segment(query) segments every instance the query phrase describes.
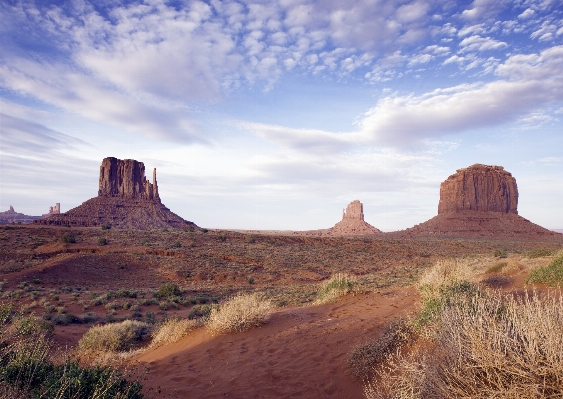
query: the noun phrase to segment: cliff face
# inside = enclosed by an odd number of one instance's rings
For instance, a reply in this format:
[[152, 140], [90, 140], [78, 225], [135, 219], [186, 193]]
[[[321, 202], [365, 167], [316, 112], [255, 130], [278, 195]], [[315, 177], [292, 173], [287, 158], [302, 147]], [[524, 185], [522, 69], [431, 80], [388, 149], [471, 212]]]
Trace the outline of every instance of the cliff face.
[[98, 196], [102, 197], [117, 197], [142, 200], [144, 199], [160, 201], [156, 179], [156, 167], [153, 172], [153, 184], [145, 179], [145, 167], [143, 163], [130, 159], [122, 160], [112, 157], [104, 158], [100, 168], [99, 187]]
[[501, 166], [492, 166], [476, 164], [466, 168], [460, 169], [441, 184], [440, 191], [440, 201], [438, 207], [438, 214], [461, 211], [480, 211], [510, 213], [517, 214], [518, 192], [515, 178]]

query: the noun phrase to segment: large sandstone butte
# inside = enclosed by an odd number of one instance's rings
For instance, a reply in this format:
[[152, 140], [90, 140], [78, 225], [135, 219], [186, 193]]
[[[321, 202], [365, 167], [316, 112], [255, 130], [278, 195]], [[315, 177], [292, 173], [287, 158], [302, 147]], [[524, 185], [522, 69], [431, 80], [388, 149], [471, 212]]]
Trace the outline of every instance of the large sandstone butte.
[[518, 192], [515, 178], [501, 166], [492, 166], [476, 164], [467, 168], [459, 169], [440, 185], [440, 201], [438, 207], [438, 214], [460, 211], [485, 211], [509, 213], [517, 214]]
[[353, 200], [343, 212], [342, 220], [333, 227], [327, 230], [323, 235], [341, 236], [352, 235], [362, 235], [379, 234], [383, 232], [364, 221], [363, 204], [358, 200]]
[[35, 223], [53, 225], [64, 225], [88, 227], [106, 224], [113, 228], [128, 229], [183, 228], [196, 225], [187, 221], [172, 212], [161, 203], [156, 178], [156, 167], [153, 171], [153, 179], [152, 183], [146, 180], [144, 163], [131, 159], [121, 160], [111, 157], [103, 159], [100, 169], [98, 196], [91, 199], [65, 213], [52, 215]]
[[441, 184], [438, 211], [438, 215], [428, 221], [399, 232], [389, 233], [401, 237], [430, 236], [455, 237], [475, 237], [509, 239], [561, 240], [561, 235], [537, 225], [518, 215], [517, 207], [518, 201], [518, 192], [515, 178], [501, 166], [492, 166], [476, 164], [469, 167], [458, 170]]

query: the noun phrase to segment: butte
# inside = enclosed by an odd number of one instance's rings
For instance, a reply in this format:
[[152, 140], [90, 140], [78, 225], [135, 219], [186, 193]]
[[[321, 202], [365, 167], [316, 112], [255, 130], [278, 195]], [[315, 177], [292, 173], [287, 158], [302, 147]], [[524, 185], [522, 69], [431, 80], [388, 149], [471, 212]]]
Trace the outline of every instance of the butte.
[[358, 200], [353, 200], [343, 212], [342, 220], [334, 226], [326, 231], [323, 235], [334, 236], [365, 235], [382, 234], [382, 232], [378, 229], [364, 221], [363, 204]]
[[430, 236], [482, 238], [554, 240], [561, 241], [561, 235], [546, 229], [518, 215], [517, 207], [519, 195], [515, 178], [501, 166], [491, 166], [480, 164], [476, 164], [466, 168], [458, 169], [455, 174], [448, 177], [440, 186], [440, 199], [438, 207], [438, 215], [427, 221], [405, 230], [388, 234], [392, 236], [405, 237]]
[[198, 227], [193, 223], [185, 220], [171, 211], [161, 203], [156, 178], [156, 167], [153, 171], [153, 179], [152, 183], [146, 180], [144, 163], [131, 159], [121, 160], [113, 157], [103, 159], [100, 169], [98, 196], [91, 199], [65, 213], [54, 214], [42, 220], [36, 221], [37, 224], [89, 227], [107, 224], [113, 228], [124, 229], [136, 229], [185, 228], [189, 226]]

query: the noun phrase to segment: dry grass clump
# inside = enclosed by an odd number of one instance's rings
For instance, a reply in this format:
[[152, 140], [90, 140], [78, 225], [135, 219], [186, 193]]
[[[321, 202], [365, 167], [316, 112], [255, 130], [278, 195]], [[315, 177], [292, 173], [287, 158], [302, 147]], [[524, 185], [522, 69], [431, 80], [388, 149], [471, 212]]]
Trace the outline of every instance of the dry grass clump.
[[474, 272], [470, 260], [464, 259], [449, 259], [439, 261], [432, 267], [425, 272], [421, 277], [418, 284], [419, 288], [424, 287], [432, 289], [436, 289], [442, 286], [446, 286], [459, 281], [471, 281], [475, 273]]
[[224, 303], [218, 308], [212, 309], [207, 322], [207, 328], [214, 334], [218, 334], [243, 331], [258, 326], [267, 322], [274, 308], [272, 302], [255, 293], [251, 294], [239, 294]]
[[151, 347], [161, 344], [173, 343], [178, 341], [199, 326], [201, 324], [196, 320], [192, 320], [176, 318], [171, 318], [162, 324], [153, 332], [152, 336]]
[[419, 350], [403, 355], [399, 353], [390, 357], [386, 363], [376, 369], [376, 378], [365, 385], [364, 392], [367, 399], [384, 398], [533, 398], [563, 397], [563, 334], [561, 330], [563, 323], [563, 300], [560, 295], [549, 295], [541, 298], [537, 293], [527, 293], [520, 298], [493, 293], [492, 294], [453, 298], [441, 311], [439, 323], [426, 326], [435, 329], [435, 339], [418, 346]]
[[78, 344], [79, 350], [87, 352], [114, 352], [127, 351], [133, 349], [142, 341], [147, 339], [150, 335], [150, 327], [147, 323], [131, 320], [126, 320], [120, 323], [108, 324], [100, 326], [94, 326], [87, 331], [80, 340]]
[[317, 298], [315, 302], [319, 304], [335, 301], [338, 298], [347, 294], [352, 290], [355, 280], [353, 277], [348, 274], [341, 273], [337, 273], [332, 275], [330, 279], [324, 282], [321, 287], [317, 294]]
[[384, 362], [387, 358], [412, 340], [416, 334], [412, 324], [406, 319], [401, 318], [392, 321], [386, 325], [383, 331], [377, 340], [358, 345], [354, 348], [350, 357], [347, 363], [348, 370], [355, 376], [361, 380], [365, 380], [373, 375], [375, 367]]

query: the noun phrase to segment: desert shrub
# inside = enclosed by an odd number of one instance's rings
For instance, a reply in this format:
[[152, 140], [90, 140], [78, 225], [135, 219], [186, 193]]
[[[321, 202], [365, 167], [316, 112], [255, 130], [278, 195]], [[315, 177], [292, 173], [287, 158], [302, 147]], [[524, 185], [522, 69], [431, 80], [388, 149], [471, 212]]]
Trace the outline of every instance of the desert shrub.
[[165, 283], [160, 286], [155, 294], [156, 298], [171, 298], [177, 296], [181, 294], [181, 292], [177, 285], [169, 282]]
[[339, 273], [333, 275], [330, 279], [324, 282], [321, 287], [317, 294], [317, 298], [316, 303], [322, 303], [329, 302], [334, 300], [341, 296], [348, 294], [352, 289], [354, 283], [352, 278], [350, 275]]
[[550, 263], [550, 264], [544, 267], [540, 267], [535, 269], [531, 271], [526, 283], [545, 283], [552, 286], [560, 286], [563, 282], [563, 251], [558, 253], [557, 253]]
[[210, 314], [213, 306], [205, 304], [204, 305], [200, 304], [198, 305], [194, 305], [190, 311], [188, 315], [188, 319], [205, 318], [209, 317]]
[[199, 323], [195, 320], [191, 320], [176, 318], [171, 318], [166, 321], [156, 328], [152, 335], [151, 347], [163, 343], [171, 343], [179, 341], [182, 338], [198, 327]]
[[53, 333], [54, 329], [53, 323], [47, 320], [32, 315], [26, 317], [20, 316], [13, 319], [9, 328], [10, 331], [20, 335], [49, 335]]
[[79, 341], [78, 348], [83, 351], [104, 352], [113, 352], [126, 351], [135, 348], [142, 341], [147, 339], [150, 334], [150, 328], [148, 324], [138, 321], [126, 320], [120, 323], [102, 325], [93, 327], [88, 330]]
[[94, 312], [88, 312], [90, 313], [86, 313], [82, 318], [82, 322], [85, 323], [92, 323], [98, 320], [98, 314]]
[[99, 246], [103, 246], [107, 245], [108, 242], [106, 238], [102, 237], [101, 236], [98, 240], [98, 244]]
[[415, 331], [411, 323], [405, 319], [397, 319], [387, 324], [380, 335], [377, 340], [360, 344], [353, 349], [352, 353], [347, 362], [347, 367], [353, 375], [362, 380], [365, 380], [373, 374], [375, 367], [387, 359], [389, 355], [397, 351], [411, 341], [415, 335]]
[[555, 251], [550, 249], [540, 248], [541, 249], [536, 249], [529, 251], [525, 254], [526, 256], [527, 257], [531, 259], [540, 257], [544, 257], [551, 256], [553, 255]]
[[61, 237], [61, 241], [64, 243], [75, 243], [76, 241], [75, 237], [74, 236], [71, 232], [65, 232]]
[[202, 228], [201, 231], [203, 233], [207, 233], [209, 230], [205, 228]]
[[181, 242], [177, 241], [171, 246], [174, 248], [178, 248], [182, 247], [182, 246]]
[[154, 324], [156, 320], [155, 317], [154, 313], [149, 311], [150, 312], [146, 312], [145, 317], [145, 319], [146, 323], [153, 324]]
[[108, 399], [112, 398], [129, 399], [142, 399], [141, 386], [138, 382], [128, 382], [119, 371], [109, 367], [82, 367], [75, 361], [67, 360], [61, 364], [53, 364], [48, 358], [51, 344], [42, 337], [34, 337], [20, 340], [0, 349], [0, 382], [9, 389], [10, 395], [5, 397], [11, 397], [32, 398], [44, 398], [48, 399], [63, 398], [91, 398]]
[[255, 241], [256, 241], [254, 236], [252, 235], [250, 235], [246, 237], [246, 242], [249, 243], [255, 243]]
[[101, 229], [105, 231], [106, 230], [110, 230], [111, 228], [111, 224], [107, 223], [105, 223], [101, 225]]
[[223, 242], [225, 242], [227, 239], [226, 235], [220, 235], [217, 237], [218, 241]]
[[493, 252], [493, 256], [496, 257], [504, 258], [507, 257], [507, 251], [505, 250], [497, 249]]
[[467, 288], [472, 284], [454, 279], [453, 283], [437, 285], [443, 289], [433, 290], [431, 298], [443, 299], [435, 309], [438, 322], [422, 325], [426, 333], [418, 336], [432, 338], [421, 342], [409, 353], [394, 353], [374, 369], [375, 377], [363, 387], [367, 399], [388, 398], [512, 398], [562, 397], [563, 393], [563, 353], [560, 349], [563, 344], [563, 335], [560, 327], [563, 322], [563, 299], [559, 293], [541, 297], [535, 293], [526, 293], [522, 296], [506, 295], [494, 292], [485, 294]]
[[260, 325], [266, 323], [269, 319], [273, 310], [273, 304], [268, 300], [255, 293], [251, 294], [239, 294], [228, 300], [219, 307], [212, 308], [207, 323], [207, 327], [213, 334], [217, 334], [243, 331]]
[[497, 273], [501, 271], [503, 271], [501, 270], [509, 264], [506, 262], [499, 262], [495, 264], [486, 269], [485, 273]]
[[78, 318], [78, 317], [71, 314], [69, 314], [63, 313], [65, 314], [59, 314], [57, 315], [51, 320], [54, 324], [59, 325], [65, 325], [74, 324], [72, 323], [78, 324], [82, 323], [82, 319]]

